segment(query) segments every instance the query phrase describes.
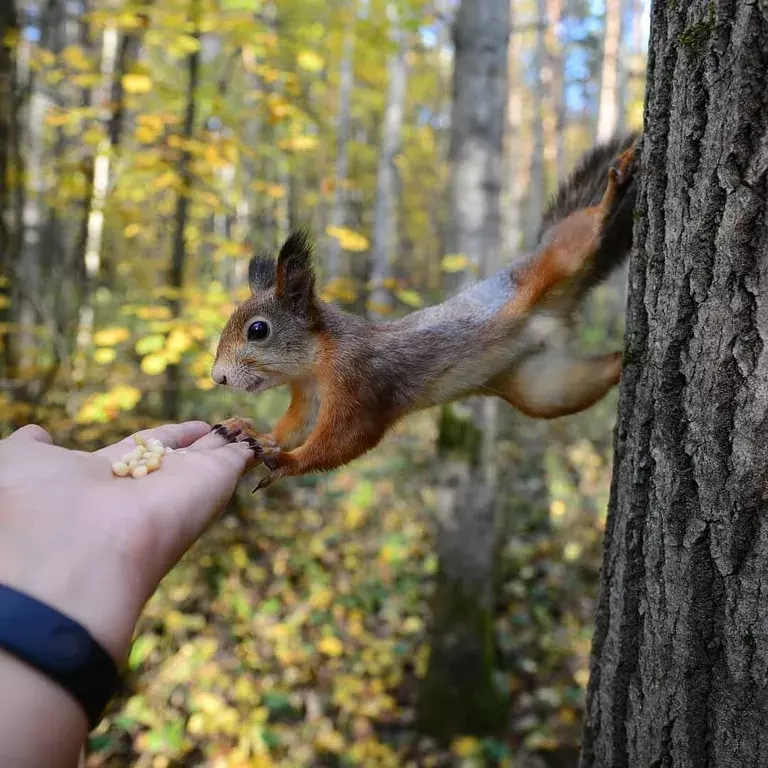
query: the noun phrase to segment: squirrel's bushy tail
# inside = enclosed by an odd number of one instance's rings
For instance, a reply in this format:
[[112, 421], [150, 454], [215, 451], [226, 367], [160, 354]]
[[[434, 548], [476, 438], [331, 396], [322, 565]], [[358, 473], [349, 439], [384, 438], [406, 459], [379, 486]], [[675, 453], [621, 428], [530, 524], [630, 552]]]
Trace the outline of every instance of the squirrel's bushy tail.
[[[616, 164], [617, 158], [638, 140], [639, 134], [635, 132], [617, 136], [587, 152], [565, 182], [561, 184], [546, 210], [539, 231], [539, 242], [548, 229], [578, 210], [598, 205], [606, 191], [610, 168]], [[604, 280], [625, 261], [631, 249], [634, 218], [633, 213], [637, 197], [637, 182], [634, 177], [625, 192], [618, 196], [606, 219], [598, 246], [590, 262], [589, 270], [579, 281], [578, 298], [582, 298], [589, 290]], [[640, 143], [637, 142], [634, 160], [636, 164], [640, 154]]]

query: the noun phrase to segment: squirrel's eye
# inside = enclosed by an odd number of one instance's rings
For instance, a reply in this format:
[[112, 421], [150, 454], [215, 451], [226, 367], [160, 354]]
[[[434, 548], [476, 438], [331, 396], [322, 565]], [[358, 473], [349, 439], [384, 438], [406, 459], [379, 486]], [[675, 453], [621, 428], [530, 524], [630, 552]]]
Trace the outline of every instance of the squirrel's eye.
[[250, 324], [247, 330], [247, 337], [249, 341], [258, 341], [266, 339], [270, 332], [269, 325], [263, 321], [255, 321]]

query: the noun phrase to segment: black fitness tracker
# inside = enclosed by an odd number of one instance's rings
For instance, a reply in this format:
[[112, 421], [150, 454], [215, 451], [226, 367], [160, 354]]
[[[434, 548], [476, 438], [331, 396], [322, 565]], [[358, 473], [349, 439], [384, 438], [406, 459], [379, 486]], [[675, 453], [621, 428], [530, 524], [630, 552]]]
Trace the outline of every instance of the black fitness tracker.
[[118, 683], [118, 671], [115, 662], [103, 647], [95, 641], [84, 627], [58, 611], [21, 592], [0, 584], [0, 648], [54, 680], [72, 695], [85, 711], [91, 728], [98, 723]]

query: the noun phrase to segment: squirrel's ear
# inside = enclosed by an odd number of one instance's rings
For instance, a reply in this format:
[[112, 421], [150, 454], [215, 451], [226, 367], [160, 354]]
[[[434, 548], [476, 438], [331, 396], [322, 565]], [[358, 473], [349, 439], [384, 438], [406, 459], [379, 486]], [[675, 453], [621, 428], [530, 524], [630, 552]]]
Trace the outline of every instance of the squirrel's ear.
[[298, 230], [290, 235], [280, 250], [277, 262], [276, 281], [276, 296], [289, 305], [292, 310], [303, 316], [309, 316], [313, 309], [315, 297], [315, 277], [312, 262], [312, 246], [308, 234], [302, 230]]
[[248, 276], [250, 288], [252, 293], [268, 290], [274, 287], [276, 282], [276, 263], [273, 257], [268, 254], [260, 254], [253, 257], [249, 263]]

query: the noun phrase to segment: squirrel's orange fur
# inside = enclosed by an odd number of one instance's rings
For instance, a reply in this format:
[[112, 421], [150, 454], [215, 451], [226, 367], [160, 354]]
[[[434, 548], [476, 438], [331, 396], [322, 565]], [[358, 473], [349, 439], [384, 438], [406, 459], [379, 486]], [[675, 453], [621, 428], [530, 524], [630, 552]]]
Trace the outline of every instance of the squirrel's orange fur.
[[630, 135], [593, 149], [556, 195], [544, 217], [538, 246], [528, 259], [466, 289], [445, 302], [393, 321], [375, 324], [321, 301], [315, 293], [310, 244], [304, 233], [294, 233], [283, 246], [276, 262], [262, 255], [253, 259], [248, 270], [253, 295], [235, 310], [221, 336], [212, 375], [216, 382], [255, 392], [288, 383], [292, 402], [272, 433], [259, 436], [247, 419], [232, 418], [213, 428], [230, 439], [247, 440], [271, 471], [258, 487], [264, 487], [279, 477], [333, 469], [349, 462], [376, 445], [392, 425], [411, 412], [471, 395], [496, 395], [532, 417], [550, 418], [579, 412], [601, 399], [621, 378], [620, 352], [588, 358], [577, 357], [567, 349], [571, 317], [579, 301], [623, 259], [631, 247], [635, 137]]

